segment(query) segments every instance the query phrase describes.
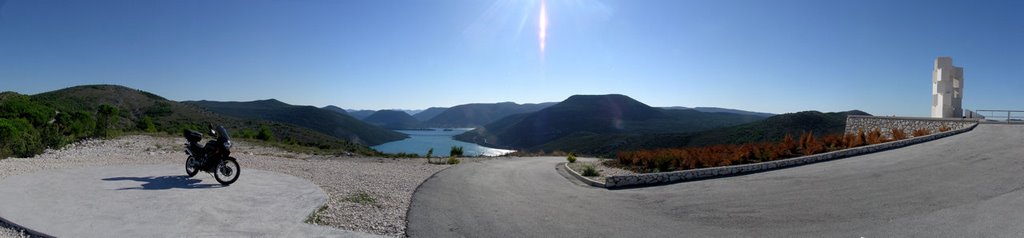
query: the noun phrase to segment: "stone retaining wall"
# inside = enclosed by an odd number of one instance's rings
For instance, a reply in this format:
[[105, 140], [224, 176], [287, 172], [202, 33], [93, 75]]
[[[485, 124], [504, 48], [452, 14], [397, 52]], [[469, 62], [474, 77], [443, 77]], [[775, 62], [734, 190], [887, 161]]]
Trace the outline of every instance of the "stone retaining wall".
[[717, 177], [731, 176], [765, 171], [843, 158], [897, 148], [933, 140], [957, 134], [971, 130], [978, 124], [976, 123], [958, 129], [936, 134], [873, 145], [858, 147], [825, 153], [793, 158], [759, 163], [679, 171], [607, 177], [604, 186], [608, 188], [615, 188], [656, 185]]
[[913, 130], [922, 129], [928, 129], [932, 133], [940, 133], [939, 128], [945, 126], [952, 130], [956, 130], [968, 127], [978, 123], [978, 119], [942, 118], [899, 117], [860, 116], [852, 115], [847, 117], [845, 133], [857, 133], [860, 129], [865, 132], [869, 132], [875, 129], [880, 129], [883, 137], [892, 138], [891, 128], [897, 128], [903, 130], [906, 135], [911, 135]]

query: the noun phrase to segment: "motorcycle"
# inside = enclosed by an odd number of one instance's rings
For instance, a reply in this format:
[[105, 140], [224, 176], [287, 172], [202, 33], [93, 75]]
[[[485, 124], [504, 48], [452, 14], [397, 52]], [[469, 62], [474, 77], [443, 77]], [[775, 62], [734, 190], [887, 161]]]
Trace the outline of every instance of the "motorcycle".
[[202, 139], [202, 133], [190, 130], [184, 130], [184, 136], [187, 141], [185, 144], [185, 151], [188, 157], [185, 163], [186, 174], [190, 177], [194, 176], [200, 171], [211, 173], [220, 184], [227, 187], [238, 179], [240, 172], [240, 168], [235, 158], [230, 156], [230, 150], [232, 146], [229, 134], [223, 126], [218, 126], [215, 130], [211, 124], [209, 130], [212, 137], [217, 138], [214, 140], [209, 140], [204, 146], [199, 144]]

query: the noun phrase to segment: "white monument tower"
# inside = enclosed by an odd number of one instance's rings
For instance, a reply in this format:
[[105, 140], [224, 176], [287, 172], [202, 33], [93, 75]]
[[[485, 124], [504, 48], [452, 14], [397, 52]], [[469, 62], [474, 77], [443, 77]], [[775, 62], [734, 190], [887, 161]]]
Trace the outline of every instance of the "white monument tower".
[[959, 118], [963, 116], [962, 102], [963, 94], [963, 68], [953, 66], [951, 57], [940, 57], [935, 60], [935, 67], [933, 71], [933, 88], [932, 95], [933, 103], [931, 109], [931, 116], [934, 118]]

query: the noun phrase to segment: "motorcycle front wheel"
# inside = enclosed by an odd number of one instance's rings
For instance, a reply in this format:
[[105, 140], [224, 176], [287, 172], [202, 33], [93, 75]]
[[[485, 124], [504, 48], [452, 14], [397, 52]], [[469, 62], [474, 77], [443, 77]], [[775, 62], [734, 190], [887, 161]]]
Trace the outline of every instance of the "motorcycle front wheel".
[[199, 172], [198, 165], [197, 161], [194, 160], [196, 160], [193, 156], [189, 156], [185, 163], [185, 170], [188, 177], [193, 177]]
[[214, 176], [219, 183], [225, 186], [230, 185], [238, 179], [240, 172], [240, 168], [237, 162], [233, 159], [223, 159], [218, 165], [214, 172]]

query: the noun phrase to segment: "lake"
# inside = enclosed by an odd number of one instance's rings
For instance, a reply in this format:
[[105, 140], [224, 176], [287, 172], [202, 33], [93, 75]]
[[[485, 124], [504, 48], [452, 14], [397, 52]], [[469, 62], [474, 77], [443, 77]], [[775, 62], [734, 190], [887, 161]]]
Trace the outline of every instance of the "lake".
[[382, 152], [389, 153], [415, 153], [424, 156], [430, 148], [434, 148], [433, 157], [449, 157], [451, 146], [462, 146], [464, 156], [475, 156], [479, 155], [488, 156], [496, 156], [512, 152], [514, 150], [508, 150], [491, 148], [471, 143], [454, 140], [453, 136], [473, 129], [471, 128], [451, 128], [447, 131], [443, 128], [436, 128], [429, 130], [395, 130], [398, 132], [408, 134], [410, 138], [398, 141], [391, 142], [375, 146], [373, 148]]

